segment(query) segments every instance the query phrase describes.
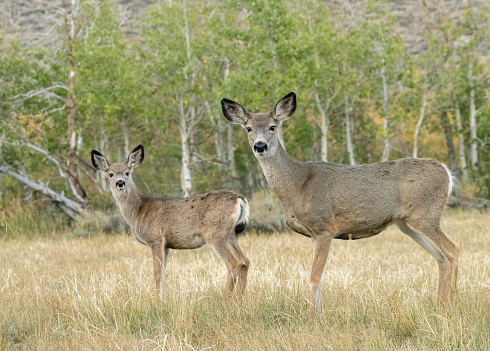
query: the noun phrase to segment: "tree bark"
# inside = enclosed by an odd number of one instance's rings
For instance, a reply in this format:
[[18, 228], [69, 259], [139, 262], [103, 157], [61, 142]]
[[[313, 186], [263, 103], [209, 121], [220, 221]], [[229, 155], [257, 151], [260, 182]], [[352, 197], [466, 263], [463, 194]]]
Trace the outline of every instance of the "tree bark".
[[388, 128], [388, 90], [387, 81], [385, 73], [385, 66], [383, 60], [383, 66], [381, 70], [382, 81], [383, 89], [383, 134], [384, 144], [382, 158], [383, 162], [389, 160], [390, 146]]
[[237, 175], [235, 159], [235, 153], [234, 155], [235, 150], [233, 134], [233, 125], [228, 123], [227, 128], [227, 144], [228, 156], [227, 154], [228, 161], [228, 165], [230, 174], [233, 179], [236, 179]]
[[413, 157], [416, 158], [418, 157], [418, 137], [419, 133], [425, 114], [427, 102], [427, 94], [428, 93], [424, 92], [422, 105], [419, 118], [415, 128], [413, 144]]
[[[75, 83], [75, 65], [73, 55], [73, 42], [75, 38], [75, 17], [76, 5], [75, 0], [71, 0], [71, 10], [68, 16], [65, 1], [63, 0], [64, 17], [65, 25], [65, 34], [67, 42], [67, 52], [69, 67], [69, 71], [67, 85], [67, 97], [66, 101], [67, 115], [68, 152], [67, 155], [67, 172], [69, 176], [69, 180], [72, 184], [78, 198], [83, 199], [82, 203], [86, 201], [87, 195], [80, 182], [77, 157], [77, 135], [75, 122], [76, 112], [76, 106], [73, 94], [73, 87]], [[70, 22], [69, 27], [68, 26], [68, 21]]]
[[220, 112], [216, 112], [216, 116], [213, 112], [208, 101], [205, 101], [205, 104], [210, 121], [213, 126], [213, 140], [216, 152], [217, 159], [219, 164], [220, 169], [225, 162], [223, 133], [222, 118], [220, 118]]
[[[183, 197], [188, 197], [191, 195], [192, 187], [191, 156], [191, 144], [193, 128], [195, 124], [195, 110], [193, 106], [189, 106], [189, 111], [185, 112], [183, 99], [181, 97], [180, 102], [180, 112], [179, 129], [181, 136], [182, 159], [181, 164], [181, 189]], [[191, 58], [192, 57], [191, 50], [190, 36], [187, 12], [187, 7], [186, 0], [183, 0], [184, 20], [184, 26], [183, 30], [185, 38], [186, 55], [188, 63], [188, 65], [184, 70], [184, 74], [186, 81], [186, 87], [188, 87], [190, 78], [188, 77], [186, 72], [187, 68], [191, 66], [192, 63]], [[189, 119], [189, 114], [191, 115]]]
[[277, 129], [276, 133], [279, 141], [283, 147], [285, 149], [286, 149], [284, 141], [283, 130], [283, 126], [281, 122], [280, 122]]
[[127, 123], [124, 123], [122, 127], [123, 131], [124, 143], [124, 148], [125, 156], [126, 158], [129, 154], [131, 150], [130, 147], [130, 131], [128, 125], [127, 127]]
[[215, 123], [214, 140], [217, 156], [219, 162], [223, 164], [225, 162], [224, 151], [223, 130], [222, 122], [219, 114], [218, 116], [217, 114]]
[[349, 157], [349, 161], [351, 165], [355, 165], [356, 164], [354, 154], [352, 139], [351, 134], [351, 123], [350, 118], [349, 103], [349, 99], [348, 95], [345, 95], [344, 98], [345, 108], [345, 112], [344, 116], [345, 118], [346, 140], [346, 144], [347, 150]]
[[444, 130], [446, 141], [448, 155], [448, 159], [450, 164], [450, 168], [454, 176], [460, 179], [460, 173], [458, 167], [454, 145], [452, 137], [453, 131], [452, 125], [447, 115], [447, 111], [443, 111], [441, 115], [441, 120]]
[[468, 172], [466, 156], [465, 151], [465, 138], [463, 132], [461, 116], [459, 104], [457, 103], [456, 102], [455, 112], [455, 116], [457, 125], [459, 141], [459, 155], [462, 172], [463, 181], [468, 182], [469, 178], [469, 172]]
[[[183, 197], [189, 197], [191, 193], [192, 187], [191, 160], [191, 151], [190, 138], [191, 128], [189, 128], [187, 117], [184, 110], [184, 105], [182, 99], [180, 102], [180, 116], [179, 129], [181, 136], [182, 162], [181, 160], [181, 189]], [[192, 114], [192, 107], [191, 112]]]
[[470, 158], [472, 170], [478, 167], [478, 161], [477, 138], [477, 128], [476, 115], [477, 113], [475, 105], [475, 90], [473, 82], [472, 70], [470, 66], [468, 75], [470, 86], [470, 113], [469, 117], [470, 129]]
[[328, 162], [328, 131], [330, 122], [327, 113], [323, 107], [320, 100], [319, 96], [317, 92], [315, 92], [315, 98], [316, 104], [321, 116], [321, 123], [320, 127], [321, 131], [321, 161]]
[[[271, 50], [273, 66], [274, 66], [274, 71], [279, 74], [278, 69], [278, 63], [277, 56], [274, 44], [274, 43], [271, 38], [269, 41], [269, 45]], [[285, 147], [283, 135], [283, 127], [282, 123], [279, 123], [276, 130], [276, 134], [282, 146], [286, 149]]]
[[[228, 123], [227, 126], [227, 148], [226, 146], [227, 153], [228, 169], [231, 176], [234, 181], [237, 177], [237, 173], [235, 159], [235, 148], [233, 134], [233, 125]], [[225, 64], [224, 77], [223, 79], [226, 83], [230, 70], [230, 61], [226, 56], [224, 60]], [[221, 110], [219, 113], [221, 119]]]

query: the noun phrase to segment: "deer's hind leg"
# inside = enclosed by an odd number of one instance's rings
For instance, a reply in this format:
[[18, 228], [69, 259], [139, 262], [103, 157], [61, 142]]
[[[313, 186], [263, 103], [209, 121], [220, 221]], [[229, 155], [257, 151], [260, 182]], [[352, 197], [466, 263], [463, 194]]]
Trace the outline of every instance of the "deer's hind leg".
[[238, 279], [240, 262], [234, 254], [230, 245], [225, 241], [211, 244], [210, 245], [219, 257], [222, 259], [226, 266], [227, 270], [227, 282], [224, 291], [224, 296], [227, 300], [231, 295]]
[[235, 257], [238, 259], [239, 263], [237, 268], [238, 272], [238, 294], [241, 295], [244, 293], [246, 287], [248, 271], [250, 266], [250, 261], [243, 253], [241, 249], [238, 244], [238, 242], [236, 239], [230, 244], [233, 251]]
[[400, 230], [409, 236], [430, 253], [437, 261], [439, 268], [439, 276], [438, 299], [442, 302], [446, 303], [452, 300], [455, 294], [455, 287], [458, 270], [458, 266], [459, 246], [454, 242], [443, 232], [438, 223], [434, 224], [423, 221], [408, 220], [400, 221], [396, 223]]

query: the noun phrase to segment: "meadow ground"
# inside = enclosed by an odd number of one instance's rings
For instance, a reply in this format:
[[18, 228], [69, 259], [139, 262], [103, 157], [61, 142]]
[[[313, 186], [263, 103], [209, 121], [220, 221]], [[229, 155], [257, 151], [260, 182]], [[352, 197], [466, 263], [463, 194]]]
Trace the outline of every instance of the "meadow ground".
[[132, 236], [100, 234], [85, 238], [78, 238], [68, 235], [50, 238], [4, 239], [0, 241], [0, 349], [51, 350], [276, 350], [490, 350], [490, 214], [446, 212], [441, 226], [461, 247], [457, 299], [449, 308], [440, 307], [435, 301], [437, 286], [437, 265], [434, 259], [409, 238], [393, 227], [373, 238], [356, 241], [334, 241], [323, 281], [322, 308], [313, 324], [308, 323], [308, 279], [312, 257], [312, 245], [309, 239], [293, 233], [266, 235], [247, 234], [240, 239], [241, 246], [252, 262], [246, 296], [241, 300], [224, 303], [220, 294], [225, 282], [225, 267], [209, 247], [188, 251], [173, 251], [169, 259], [163, 302], [153, 295], [154, 286], [150, 250], [137, 242]]

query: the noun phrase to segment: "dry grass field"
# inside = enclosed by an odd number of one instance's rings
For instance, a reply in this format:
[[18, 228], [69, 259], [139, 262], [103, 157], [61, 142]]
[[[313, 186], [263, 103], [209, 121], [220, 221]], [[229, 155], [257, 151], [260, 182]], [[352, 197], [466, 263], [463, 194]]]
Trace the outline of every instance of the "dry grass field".
[[448, 308], [439, 306], [435, 301], [437, 287], [437, 265], [434, 259], [409, 238], [393, 227], [373, 238], [357, 241], [334, 241], [323, 283], [322, 309], [313, 323], [308, 323], [308, 279], [312, 256], [312, 245], [309, 239], [293, 233], [258, 236], [250, 233], [240, 239], [243, 250], [252, 262], [247, 293], [243, 299], [224, 303], [220, 292], [225, 282], [225, 268], [209, 247], [191, 251], [173, 251], [170, 257], [163, 301], [153, 296], [154, 286], [150, 250], [126, 235], [108, 236], [100, 234], [84, 239], [66, 235], [55, 238], [7, 239], [0, 241], [0, 350], [298, 350], [490, 350], [490, 214], [445, 212], [442, 228], [461, 246], [457, 301]]

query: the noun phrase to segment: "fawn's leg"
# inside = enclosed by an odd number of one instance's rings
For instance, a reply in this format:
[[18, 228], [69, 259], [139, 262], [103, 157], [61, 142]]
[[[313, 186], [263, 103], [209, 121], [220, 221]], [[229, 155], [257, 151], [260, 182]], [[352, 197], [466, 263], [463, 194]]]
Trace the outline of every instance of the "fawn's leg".
[[224, 291], [224, 296], [226, 299], [230, 297], [234, 289], [238, 276], [238, 268], [240, 263], [233, 253], [230, 245], [226, 242], [218, 242], [220, 243], [210, 244], [218, 256], [222, 259], [226, 266], [228, 272], [227, 281]]

